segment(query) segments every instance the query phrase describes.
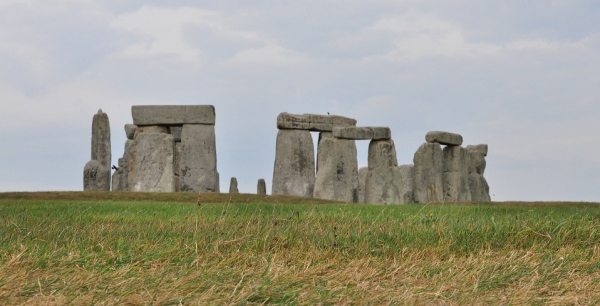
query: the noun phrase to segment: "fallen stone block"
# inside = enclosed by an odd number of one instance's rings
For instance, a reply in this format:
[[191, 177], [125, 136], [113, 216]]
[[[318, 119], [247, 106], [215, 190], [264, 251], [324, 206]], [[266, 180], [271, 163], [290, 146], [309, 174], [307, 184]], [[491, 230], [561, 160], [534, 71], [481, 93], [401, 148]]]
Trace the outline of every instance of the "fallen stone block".
[[277, 119], [277, 129], [288, 129], [305, 130], [327, 132], [331, 132], [334, 126], [355, 126], [357, 120], [345, 117], [333, 115], [324, 115], [308, 114], [298, 115], [286, 113], [280, 113]]
[[277, 135], [275, 161], [273, 174], [272, 191], [272, 195], [289, 195], [307, 197], [313, 197], [315, 178], [314, 146], [311, 134], [308, 130], [279, 130]]
[[443, 145], [458, 146], [462, 144], [463, 140], [462, 136], [458, 134], [446, 132], [438, 131], [433, 131], [427, 133], [425, 138], [428, 143], [438, 143]]
[[316, 175], [314, 190], [314, 197], [317, 198], [340, 201], [350, 203], [354, 203], [358, 202], [358, 178], [357, 151], [355, 141], [330, 137], [321, 139], [318, 146], [318, 171]]
[[137, 106], [132, 106], [132, 111], [133, 123], [138, 126], [143, 125], [172, 125], [195, 124], [215, 125], [215, 108], [211, 105], [139, 105]]
[[362, 140], [382, 140], [391, 139], [391, 131], [389, 127], [333, 127], [333, 136], [337, 138], [343, 139]]

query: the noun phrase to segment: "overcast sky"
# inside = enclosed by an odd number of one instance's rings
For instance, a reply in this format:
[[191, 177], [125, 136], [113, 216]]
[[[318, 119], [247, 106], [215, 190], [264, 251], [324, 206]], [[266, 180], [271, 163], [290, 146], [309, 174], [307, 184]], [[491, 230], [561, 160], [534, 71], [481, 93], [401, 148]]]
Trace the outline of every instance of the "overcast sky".
[[[489, 144], [486, 174], [493, 200], [600, 201], [600, 5], [599, 1], [547, 0], [461, 1], [457, 0], [357, 1], [179, 1], [73, 0], [0, 0], [0, 191], [83, 190], [83, 167], [90, 158], [92, 116], [101, 108], [110, 117], [113, 165], [123, 153], [125, 138], [123, 126], [131, 121], [131, 106], [150, 104], [213, 104], [216, 108], [217, 152], [222, 191], [227, 191], [230, 177], [237, 176], [242, 192], [255, 193], [258, 178], [265, 178], [270, 193], [275, 151], [276, 117], [280, 112], [334, 114], [356, 118], [359, 126], [390, 126], [400, 164], [410, 164], [427, 131], [440, 130], [462, 134], [465, 144]], [[367, 141], [358, 142], [358, 167], [367, 165]]]

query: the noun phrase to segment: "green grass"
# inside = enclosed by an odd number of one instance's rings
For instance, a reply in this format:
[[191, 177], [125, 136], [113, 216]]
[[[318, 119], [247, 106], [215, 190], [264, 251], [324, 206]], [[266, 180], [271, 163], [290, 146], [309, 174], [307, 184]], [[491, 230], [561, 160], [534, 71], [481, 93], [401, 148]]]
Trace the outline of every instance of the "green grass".
[[410, 205], [396, 206], [347, 204], [296, 198], [247, 195], [201, 195], [201, 205], [197, 205], [198, 194], [147, 194], [121, 193], [121, 197], [108, 193], [0, 193], [0, 304], [151, 304], [155, 305], [204, 304], [466, 304], [592, 304], [600, 301], [600, 205], [592, 203], [513, 203], [446, 205]]

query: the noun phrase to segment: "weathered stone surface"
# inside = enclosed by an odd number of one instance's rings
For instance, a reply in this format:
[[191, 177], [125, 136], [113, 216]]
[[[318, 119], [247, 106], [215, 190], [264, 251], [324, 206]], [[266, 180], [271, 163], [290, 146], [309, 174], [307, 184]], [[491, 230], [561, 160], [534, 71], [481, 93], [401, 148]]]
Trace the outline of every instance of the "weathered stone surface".
[[[95, 160], [99, 161], [106, 167], [110, 170], [111, 166], [111, 149], [110, 126], [109, 119], [106, 113], [103, 113], [101, 109], [93, 116], [92, 129], [91, 152], [91, 160]], [[109, 185], [110, 183], [110, 177], [109, 179]]]
[[400, 172], [402, 177], [403, 187], [402, 195], [404, 200], [404, 204], [414, 203], [413, 188], [414, 190], [414, 167], [412, 164], [410, 164], [399, 166]]
[[403, 183], [401, 174], [397, 164], [397, 160], [395, 146], [393, 140], [372, 140], [369, 145], [368, 164], [368, 171], [365, 183], [365, 203], [405, 204], [402, 194]]
[[448, 146], [443, 149], [443, 174], [442, 178], [444, 187], [444, 202], [471, 202], [471, 195], [469, 187], [469, 178], [468, 174], [469, 160], [467, 152], [465, 149], [459, 146]]
[[180, 169], [181, 191], [187, 192], [191, 191], [196, 192], [219, 192], [219, 183], [217, 171], [217, 161], [216, 148], [215, 129], [213, 125], [207, 125], [187, 124], [183, 126], [181, 140], [182, 146], [180, 164]]
[[111, 175], [111, 169], [103, 165], [100, 161], [96, 160], [92, 160], [85, 164], [83, 175], [84, 179], [84, 191], [110, 191]]
[[438, 131], [433, 131], [427, 133], [425, 138], [428, 143], [439, 143], [443, 145], [458, 146], [462, 144], [463, 140], [462, 136], [458, 134], [446, 132]]
[[[489, 192], [489, 187], [487, 182], [483, 175], [485, 170], [486, 165], [485, 154], [487, 154], [487, 145], [480, 145], [476, 146], [467, 146], [467, 150], [469, 157], [469, 167], [468, 171], [469, 179], [469, 187], [471, 195], [471, 201], [476, 202], [487, 202], [492, 201]], [[485, 147], [485, 151], [481, 149]]]
[[122, 177], [123, 171], [123, 158], [119, 158], [118, 161], [118, 169], [115, 170], [112, 176], [112, 183], [111, 185], [112, 191], [123, 191], [123, 175]]
[[357, 120], [345, 117], [333, 115], [326, 115], [306, 114], [298, 115], [286, 113], [280, 113], [277, 119], [277, 129], [288, 129], [305, 130], [316, 131], [331, 132], [334, 126], [355, 126]]
[[443, 182], [442, 175], [443, 167], [442, 163], [443, 157], [443, 153], [439, 143], [423, 143], [416, 152], [413, 159], [414, 165], [414, 183], [413, 196], [416, 203], [443, 202]]
[[175, 186], [173, 171], [173, 149], [174, 143], [173, 138], [170, 134], [156, 133], [141, 133], [135, 136], [135, 147], [132, 160], [129, 162], [134, 164], [133, 169], [130, 169], [130, 191], [157, 192], [174, 192]]
[[181, 142], [182, 126], [171, 126], [170, 128], [170, 132], [173, 137], [175, 142]]
[[333, 136], [337, 138], [345, 139], [362, 140], [382, 140], [391, 139], [391, 131], [389, 127], [333, 127]]
[[[119, 161], [120, 165], [119, 166], [122, 173], [121, 176], [121, 190], [125, 191], [129, 191], [129, 185], [130, 167], [132, 166], [130, 162], [133, 152], [136, 141], [128, 139], [125, 143], [124, 152], [123, 157]], [[121, 167], [121, 161], [123, 165]]]
[[322, 138], [318, 145], [318, 171], [316, 175], [314, 190], [314, 197], [317, 198], [334, 200], [352, 203], [358, 202], [358, 176], [357, 153], [356, 145], [354, 140], [331, 138]]
[[135, 131], [136, 133], [137, 126], [133, 124], [125, 124], [124, 129], [125, 129], [126, 137], [129, 139], [134, 139]]
[[232, 177], [230, 181], [229, 193], [231, 194], [235, 194], [239, 193], [238, 186], [237, 178], [236, 177]]
[[318, 152], [320, 151], [320, 144], [322, 139], [331, 138], [333, 138], [333, 133], [331, 132], [319, 132], [319, 138], [317, 144], [317, 149], [316, 172], [318, 175], [319, 167], [319, 156]]
[[174, 151], [173, 167], [175, 178], [175, 191], [177, 192], [181, 191], [181, 187], [180, 183], [181, 181], [179, 176], [180, 174], [181, 157], [181, 153], [183, 148], [183, 146], [181, 142], [175, 142], [173, 151]]
[[361, 167], [358, 172], [358, 203], [365, 203], [365, 189], [366, 179], [368, 171], [368, 167]]
[[257, 194], [260, 195], [265, 195], [267, 194], [266, 187], [266, 183], [264, 179], [259, 179], [257, 185]]
[[195, 124], [215, 125], [215, 108], [211, 105], [141, 105], [139, 106], [132, 106], [132, 111], [133, 123], [139, 126], [142, 125], [172, 125]]
[[135, 130], [134, 135], [134, 139], [136, 138], [138, 134], [145, 133], [152, 133], [169, 134], [169, 128], [166, 126], [152, 125], [154, 126], [138, 126]]
[[485, 156], [487, 156], [488, 152], [488, 145], [486, 144], [480, 144], [478, 145], [468, 145], [466, 148], [468, 151], [475, 150], [481, 153]]
[[314, 148], [312, 136], [308, 130], [279, 130], [276, 143], [276, 152], [273, 176], [272, 191], [272, 195], [290, 195], [308, 197], [313, 197], [315, 178]]

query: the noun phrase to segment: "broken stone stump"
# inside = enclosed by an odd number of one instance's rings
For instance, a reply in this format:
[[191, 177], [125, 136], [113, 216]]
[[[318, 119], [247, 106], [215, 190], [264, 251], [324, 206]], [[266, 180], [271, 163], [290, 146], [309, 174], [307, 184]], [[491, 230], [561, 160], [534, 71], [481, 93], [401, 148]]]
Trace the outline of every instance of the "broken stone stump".
[[439, 143], [443, 145], [458, 146], [462, 144], [463, 140], [462, 136], [458, 134], [446, 132], [438, 131], [434, 131], [426, 133], [426, 141], [429, 143]]
[[485, 156], [487, 155], [487, 145], [478, 145], [476, 146], [467, 146], [466, 150], [467, 150], [469, 157], [469, 167], [468, 171], [469, 179], [469, 186], [471, 194], [471, 201], [476, 202], [488, 202], [492, 200], [489, 194], [489, 187], [487, 182], [483, 175], [485, 170], [486, 164]]
[[284, 112], [279, 114], [277, 120], [277, 128], [280, 129], [307, 130], [325, 132], [331, 132], [334, 126], [352, 126], [356, 125], [356, 121], [357, 120], [341, 116], [331, 115], [323, 115], [309, 114], [297, 115]]
[[260, 195], [265, 195], [267, 194], [266, 187], [266, 183], [264, 179], [259, 179], [257, 185], [257, 194]]
[[150, 133], [146, 132], [135, 135], [135, 148], [132, 162], [134, 166], [130, 171], [130, 186], [131, 191], [155, 192], [174, 192], [175, 188], [175, 184], [173, 172], [173, 151], [174, 141], [171, 135], [163, 133]]
[[402, 177], [403, 187], [402, 195], [404, 200], [404, 204], [414, 203], [413, 191], [414, 187], [414, 167], [412, 164], [410, 164], [399, 166], [400, 172]]
[[442, 176], [443, 166], [442, 162], [443, 158], [443, 152], [439, 143], [424, 143], [419, 147], [414, 156], [414, 183], [413, 196], [416, 203], [443, 202], [443, 180]]
[[231, 194], [235, 194], [239, 193], [238, 186], [237, 178], [233, 177], [232, 177], [230, 181], [229, 193]]
[[308, 130], [279, 130], [276, 143], [276, 152], [273, 176], [272, 191], [272, 195], [289, 195], [307, 197], [313, 197], [315, 177], [314, 146], [312, 136]]
[[318, 145], [318, 171], [315, 178], [314, 197], [318, 198], [354, 203], [358, 202], [358, 177], [357, 154], [356, 144], [354, 140], [341, 139], [331, 137], [327, 138], [322, 138]]
[[389, 139], [387, 140], [372, 140], [369, 145], [368, 160], [368, 170], [365, 185], [365, 203], [405, 204], [402, 195], [402, 176], [398, 167], [395, 146], [393, 140]]
[[368, 171], [368, 167], [361, 167], [358, 172], [358, 203], [365, 203], [365, 187], [366, 179]]
[[469, 178], [468, 173], [469, 161], [467, 151], [463, 148], [459, 146], [448, 146], [443, 149], [443, 174], [442, 179], [444, 187], [444, 202], [471, 202], [471, 195], [469, 187]]
[[85, 164], [83, 176], [84, 178], [84, 191], [110, 191], [111, 173], [111, 169], [103, 165], [100, 161], [96, 160], [92, 160]]
[[182, 146], [180, 160], [180, 172], [179, 174], [181, 187], [181, 191], [188, 192], [219, 192], [219, 186], [217, 168], [217, 162], [215, 132], [214, 125], [185, 124], [182, 129], [181, 140]]

